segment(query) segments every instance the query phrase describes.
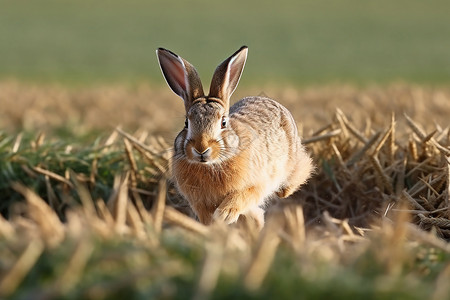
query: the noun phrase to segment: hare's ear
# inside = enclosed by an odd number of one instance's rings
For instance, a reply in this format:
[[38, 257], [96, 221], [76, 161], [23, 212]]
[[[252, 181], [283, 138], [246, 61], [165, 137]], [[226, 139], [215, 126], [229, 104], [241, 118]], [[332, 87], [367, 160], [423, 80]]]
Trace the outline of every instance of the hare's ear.
[[204, 96], [202, 85], [196, 69], [188, 62], [179, 56], [172, 52], [163, 48], [159, 48], [156, 52], [161, 70], [166, 81], [172, 91], [182, 98], [184, 100], [186, 109], [188, 109], [194, 99]]
[[215, 71], [211, 83], [209, 96], [219, 98], [228, 103], [229, 99], [236, 88], [240, 78], [246, 61], [248, 50], [247, 46], [243, 46], [218, 66]]

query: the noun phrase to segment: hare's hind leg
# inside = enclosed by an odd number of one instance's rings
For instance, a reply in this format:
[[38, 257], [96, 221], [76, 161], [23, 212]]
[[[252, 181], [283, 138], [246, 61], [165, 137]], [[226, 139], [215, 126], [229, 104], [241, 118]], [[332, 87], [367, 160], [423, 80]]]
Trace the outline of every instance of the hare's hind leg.
[[286, 198], [293, 194], [297, 190], [298, 190], [301, 185], [305, 183], [310, 176], [314, 169], [311, 158], [308, 155], [302, 148], [299, 152], [297, 161], [293, 171], [291, 172], [286, 181], [282, 186], [279, 191], [276, 192], [277, 196], [281, 198]]

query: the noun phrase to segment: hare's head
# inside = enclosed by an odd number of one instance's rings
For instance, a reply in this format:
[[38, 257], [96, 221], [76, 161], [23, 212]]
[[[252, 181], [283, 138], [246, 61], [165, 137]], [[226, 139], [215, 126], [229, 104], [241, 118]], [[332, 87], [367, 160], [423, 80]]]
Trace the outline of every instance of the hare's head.
[[202, 84], [195, 68], [188, 62], [171, 51], [161, 48], [157, 49], [157, 55], [161, 69], [165, 79], [172, 91], [184, 100], [186, 115], [185, 127], [176, 140], [176, 147], [184, 149], [184, 153], [190, 161], [202, 163], [212, 163], [220, 161], [227, 157], [227, 150], [237, 147], [238, 140], [229, 137], [235, 134], [230, 128], [228, 117], [230, 102], [230, 97], [238, 84], [247, 56], [247, 47], [243, 46], [236, 52], [219, 65], [214, 72], [208, 96], [204, 94]]

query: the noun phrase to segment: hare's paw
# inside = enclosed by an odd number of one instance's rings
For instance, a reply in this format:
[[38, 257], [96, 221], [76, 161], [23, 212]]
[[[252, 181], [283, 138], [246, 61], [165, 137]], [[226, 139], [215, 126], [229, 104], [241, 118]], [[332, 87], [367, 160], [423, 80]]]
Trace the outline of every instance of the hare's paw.
[[229, 224], [235, 223], [238, 219], [240, 215], [240, 211], [235, 207], [231, 206], [227, 206], [225, 207], [220, 207], [215, 210], [213, 217], [214, 220], [219, 220]]
[[240, 215], [239, 220], [238, 218], [238, 223], [244, 223], [246, 227], [253, 228], [251, 229], [256, 229], [257, 232], [261, 231], [264, 226], [265, 221], [264, 218], [264, 210], [257, 206], [251, 208], [244, 214]]

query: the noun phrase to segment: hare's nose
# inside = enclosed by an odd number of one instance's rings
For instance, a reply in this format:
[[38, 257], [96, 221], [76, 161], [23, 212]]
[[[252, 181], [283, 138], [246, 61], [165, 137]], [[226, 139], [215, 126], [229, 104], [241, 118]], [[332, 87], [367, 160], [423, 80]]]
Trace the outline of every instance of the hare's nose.
[[201, 155], [209, 155], [207, 154], [211, 152], [211, 148], [209, 147], [206, 149], [202, 151], [197, 150], [194, 146], [193, 149], [196, 153], [194, 154]]
[[206, 159], [210, 157], [211, 153], [211, 148], [209, 147], [206, 149], [202, 151], [197, 150], [194, 146], [193, 149], [193, 154], [198, 157], [201, 157], [202, 159]]

